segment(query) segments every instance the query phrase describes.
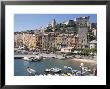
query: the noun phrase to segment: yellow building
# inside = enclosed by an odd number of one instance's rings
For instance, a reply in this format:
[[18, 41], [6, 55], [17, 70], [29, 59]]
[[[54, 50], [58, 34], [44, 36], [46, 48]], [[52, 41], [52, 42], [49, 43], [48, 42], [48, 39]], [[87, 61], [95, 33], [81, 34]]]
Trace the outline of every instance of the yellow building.
[[69, 42], [69, 47], [71, 47], [76, 48], [78, 44], [78, 38], [75, 36], [77, 35], [71, 34], [71, 36], [69, 36], [69, 40], [68, 44]]
[[55, 47], [59, 49], [67, 47], [71, 47], [76, 48], [76, 47], [78, 43], [78, 38], [73, 34], [60, 34], [56, 36], [55, 41]]
[[19, 48], [19, 46], [21, 46], [23, 42], [22, 35], [22, 33], [20, 32], [15, 32], [14, 35], [14, 46], [15, 48]]
[[56, 36], [55, 41], [55, 46], [58, 50], [59, 49], [61, 48], [62, 38], [61, 34], [60, 34]]
[[18, 32], [17, 34], [17, 31], [14, 35], [14, 39], [15, 43], [14, 41], [16, 47], [22, 47], [24, 45], [25, 46], [30, 50], [32, 50], [36, 48], [36, 38], [34, 34], [27, 32]]
[[31, 50], [37, 49], [36, 48], [36, 38], [34, 34], [29, 34], [29, 39], [27, 40], [29, 40], [27, 44], [28, 44], [28, 48]]
[[42, 39], [42, 50], [48, 50], [49, 45], [48, 44], [48, 34], [44, 33], [43, 32]]
[[36, 34], [36, 47], [37, 49], [41, 49], [42, 47], [42, 37], [40, 33]]

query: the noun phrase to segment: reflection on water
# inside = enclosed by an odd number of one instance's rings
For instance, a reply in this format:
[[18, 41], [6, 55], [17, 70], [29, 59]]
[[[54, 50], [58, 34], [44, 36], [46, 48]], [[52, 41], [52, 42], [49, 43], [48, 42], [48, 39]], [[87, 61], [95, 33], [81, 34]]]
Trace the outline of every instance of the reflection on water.
[[[26, 69], [27, 67], [31, 67], [32, 69], [37, 70], [35, 71], [39, 74], [44, 74], [44, 70], [47, 68], [50, 68], [55, 67], [63, 69], [65, 65], [66, 66], [69, 66], [73, 68], [74, 69], [80, 70], [80, 66], [79, 68], [81, 62], [70, 60], [65, 60], [51, 59], [45, 60], [34, 62], [25, 61], [20, 59], [15, 59], [14, 62], [14, 75], [17, 76], [29, 76], [29, 74]], [[96, 67], [96, 64], [88, 63], [84, 63], [84, 66], [91, 68]]]

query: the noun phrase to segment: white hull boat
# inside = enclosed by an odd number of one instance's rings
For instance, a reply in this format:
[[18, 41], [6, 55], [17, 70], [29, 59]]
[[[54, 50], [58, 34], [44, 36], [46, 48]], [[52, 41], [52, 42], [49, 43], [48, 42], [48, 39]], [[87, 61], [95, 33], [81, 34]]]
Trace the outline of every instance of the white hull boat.
[[27, 69], [28, 73], [35, 75], [36, 73], [37, 72], [33, 69], [28, 67]]
[[36, 55], [35, 57], [30, 57], [29, 60], [32, 61], [40, 61], [44, 58], [41, 56]]
[[27, 57], [22, 58], [25, 60], [29, 60], [29, 58]]

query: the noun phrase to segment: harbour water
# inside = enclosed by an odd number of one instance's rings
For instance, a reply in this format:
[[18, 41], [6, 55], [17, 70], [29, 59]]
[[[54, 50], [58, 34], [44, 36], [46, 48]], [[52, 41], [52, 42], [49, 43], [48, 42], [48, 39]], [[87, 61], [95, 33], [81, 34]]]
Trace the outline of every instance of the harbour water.
[[[17, 76], [29, 76], [31, 75], [27, 72], [26, 68], [27, 70], [27, 67], [29, 67], [35, 70], [36, 70], [37, 74], [39, 75], [40, 74], [44, 74], [44, 70], [50, 68], [56, 68], [54, 67], [59, 68], [63, 69], [65, 65], [66, 66], [69, 66], [76, 70], [80, 70], [80, 66], [79, 68], [81, 62], [77, 61], [70, 60], [66, 60], [52, 59], [48, 59], [40, 61], [35, 62], [31, 62], [20, 59], [14, 59], [14, 75]], [[84, 66], [89, 67], [91, 69], [97, 66], [95, 65], [97, 64], [88, 63], [84, 63]]]

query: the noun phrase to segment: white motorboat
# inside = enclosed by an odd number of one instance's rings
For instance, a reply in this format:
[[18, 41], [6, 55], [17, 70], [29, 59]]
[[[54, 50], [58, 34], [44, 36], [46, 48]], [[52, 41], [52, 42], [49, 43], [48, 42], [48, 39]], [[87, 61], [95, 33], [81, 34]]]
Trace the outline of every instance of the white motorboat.
[[51, 68], [51, 71], [57, 73], [57, 72], [61, 72], [61, 69], [59, 68]]
[[45, 69], [46, 74], [50, 74], [61, 73], [61, 70], [63, 69], [57, 68], [52, 68], [48, 69]]
[[25, 60], [29, 60], [29, 58], [27, 57], [22, 58]]
[[43, 56], [38, 55], [37, 54], [35, 58], [39, 60], [43, 59]]
[[45, 69], [46, 72], [50, 72], [50, 69]]
[[41, 56], [37, 55], [34, 57], [33, 57], [28, 58], [32, 61], [40, 61], [44, 58]]
[[29, 73], [35, 75], [36, 73], [37, 72], [33, 69], [29, 67], [27, 67], [28, 74]]
[[72, 70], [72, 67], [68, 67], [69, 70]]

